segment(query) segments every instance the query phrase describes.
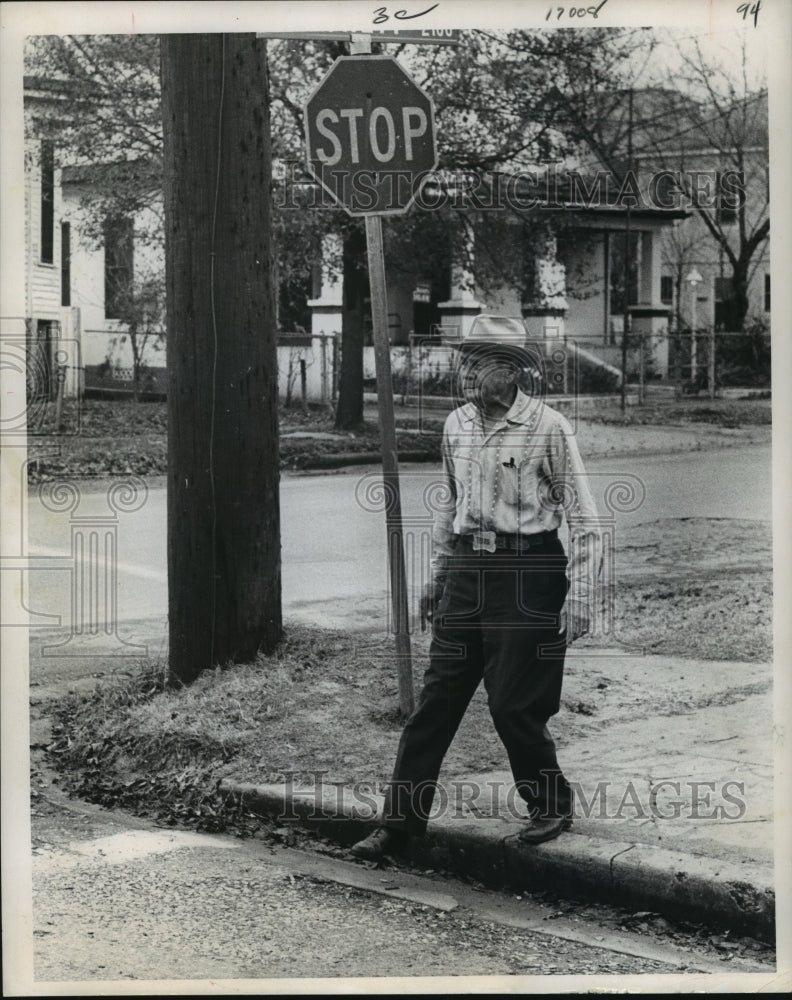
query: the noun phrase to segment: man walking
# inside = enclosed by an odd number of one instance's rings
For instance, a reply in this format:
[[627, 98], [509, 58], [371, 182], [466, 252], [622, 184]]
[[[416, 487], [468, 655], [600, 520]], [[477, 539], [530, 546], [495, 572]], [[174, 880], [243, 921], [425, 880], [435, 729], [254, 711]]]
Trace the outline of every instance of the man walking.
[[[465, 403], [449, 415], [443, 431], [443, 473], [449, 501], [434, 513], [432, 575], [421, 602], [422, 619], [433, 623], [430, 659], [418, 705], [404, 727], [379, 828], [351, 849], [356, 856], [373, 860], [402, 849], [410, 836], [425, 832], [441, 764], [476, 688], [483, 679], [494, 724], [507, 752], [516, 788], [528, 807], [529, 819], [519, 838], [529, 844], [551, 840], [571, 825], [571, 789], [559, 766], [546, 721], [559, 710], [565, 647], [588, 630], [593, 612], [594, 583], [599, 567], [599, 535], [596, 510], [570, 425], [565, 418], [542, 402], [537, 391], [526, 394], [518, 386], [523, 371], [531, 366], [524, 325], [517, 319], [481, 315], [460, 346], [459, 379]], [[565, 515], [570, 529], [569, 561], [557, 533]]]

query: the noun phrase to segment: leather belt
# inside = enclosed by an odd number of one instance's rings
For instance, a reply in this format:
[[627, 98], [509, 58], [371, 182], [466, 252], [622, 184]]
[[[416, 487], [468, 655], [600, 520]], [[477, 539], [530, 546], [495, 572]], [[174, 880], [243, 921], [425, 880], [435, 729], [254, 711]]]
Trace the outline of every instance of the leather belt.
[[522, 551], [545, 544], [558, 538], [558, 533], [556, 529], [530, 534], [500, 534], [493, 531], [482, 531], [456, 536], [460, 541], [470, 545], [474, 551], [481, 551], [494, 552], [498, 550], [504, 550]]

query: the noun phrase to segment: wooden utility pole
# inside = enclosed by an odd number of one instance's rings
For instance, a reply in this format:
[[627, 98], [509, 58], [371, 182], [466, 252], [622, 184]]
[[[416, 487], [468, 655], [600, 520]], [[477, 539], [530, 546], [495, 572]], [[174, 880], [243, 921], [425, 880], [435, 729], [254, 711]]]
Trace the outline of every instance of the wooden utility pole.
[[192, 34], [162, 36], [169, 419], [168, 539], [170, 670], [174, 677], [187, 683], [214, 664], [252, 660], [259, 650], [270, 651], [281, 637], [281, 600], [276, 339], [272, 277], [270, 199], [271, 161], [265, 44], [253, 35]]

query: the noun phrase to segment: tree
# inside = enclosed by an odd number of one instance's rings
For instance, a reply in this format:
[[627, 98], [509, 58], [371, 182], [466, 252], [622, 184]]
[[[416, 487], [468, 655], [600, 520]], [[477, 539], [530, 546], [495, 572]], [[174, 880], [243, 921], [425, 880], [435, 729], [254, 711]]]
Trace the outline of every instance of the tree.
[[[105, 218], [137, 215], [146, 209], [151, 219], [145, 233], [138, 230], [136, 237], [162, 244], [162, 128], [159, 68], [159, 39], [156, 35], [33, 36], [27, 40], [25, 55], [25, 86], [40, 93], [36, 117], [29, 119], [29, 138], [47, 136], [55, 140], [59, 165], [91, 165], [91, 183], [82, 200], [81, 236], [87, 241], [100, 245]], [[35, 145], [28, 143], [28, 155], [35, 155]]]
[[281, 597], [278, 468], [278, 390], [272, 268], [270, 187], [271, 162], [266, 53], [263, 43], [248, 35], [194, 35], [164, 35], [162, 46], [168, 344], [169, 475], [168, 510], [170, 661], [172, 675], [186, 682], [213, 665], [253, 659], [260, 650], [271, 651], [281, 636]]
[[[529, 178], [577, 157], [587, 141], [567, 111], [568, 97], [558, 87], [576, 87], [583, 93], [597, 93], [603, 88], [616, 86], [627, 74], [630, 61], [643, 42], [634, 32], [610, 29], [550, 31], [468, 32], [461, 50], [420, 48], [411, 62], [414, 77], [433, 95], [437, 113], [441, 171], [456, 194], [442, 211], [415, 212], [388, 222], [389, 269], [410, 273], [420, 262], [425, 278], [455, 264], [457, 277], [484, 296], [510, 286], [521, 290], [527, 303], [534, 296], [537, 276], [535, 258], [574, 239], [575, 250], [594, 236], [581, 232], [576, 214], [548, 207], [521, 208], [516, 200], [497, 196], [516, 177]], [[567, 269], [563, 293], [584, 298], [591, 294], [590, 277], [574, 267]], [[534, 187], [539, 200], [543, 195], [541, 183]]]
[[569, 103], [573, 95], [596, 92], [619, 81], [640, 42], [630, 30], [598, 29], [524, 30], [465, 33], [464, 44], [457, 49], [421, 50], [415, 57], [418, 83], [430, 89], [437, 107], [441, 166], [453, 170], [527, 169], [542, 163], [562, 161], [581, 140], [576, 118], [569, 117]]
[[[158, 276], [139, 281], [132, 281], [117, 290], [118, 318], [126, 327], [126, 332], [116, 334], [111, 340], [111, 347], [115, 347], [118, 339], [129, 338], [133, 361], [133, 399], [140, 400], [142, 378], [150, 350], [161, 350], [165, 341], [165, 295], [164, 280]], [[111, 364], [112, 360], [108, 351], [107, 364]]]
[[355, 429], [363, 424], [363, 394], [364, 376], [363, 353], [366, 325], [365, 316], [369, 285], [366, 261], [366, 239], [362, 221], [349, 219], [344, 226], [342, 260], [343, 277], [342, 300], [342, 330], [341, 359], [339, 373], [339, 391], [335, 417], [335, 428], [340, 429]]
[[[599, 84], [594, 89], [570, 81], [566, 114], [570, 126], [607, 170], [621, 181], [633, 166], [644, 187], [653, 175], [666, 174], [680, 204], [690, 208], [731, 272], [731, 295], [725, 313], [728, 329], [743, 330], [749, 305], [748, 288], [758, 258], [769, 236], [769, 217], [767, 92], [762, 79], [750, 76], [745, 36], [741, 33], [736, 71], [733, 57], [725, 66], [695, 38], [684, 41], [672, 37], [664, 44], [664, 54], [673, 53], [680, 66], [669, 78], [665, 57], [659, 69], [652, 63], [659, 50], [655, 36], [647, 37], [643, 51], [634, 53], [631, 80], [616, 88]], [[627, 147], [632, 142], [632, 162], [628, 162]], [[633, 100], [632, 120], [628, 114], [631, 93]]]
[[[766, 180], [769, 160], [766, 89], [753, 90], [748, 78], [745, 40], [743, 36], [741, 73], [734, 74], [705, 56], [696, 38], [690, 55], [680, 51], [685, 69], [683, 79], [691, 96], [685, 128], [692, 130], [710, 163], [705, 164], [697, 150], [690, 151], [690, 133], [665, 138], [662, 145], [651, 135], [647, 144], [657, 162], [674, 169], [680, 177], [679, 187], [691, 202], [698, 217], [728, 263], [731, 273], [731, 292], [722, 317], [726, 330], [744, 330], [749, 304], [748, 289], [758, 255], [769, 237], [769, 186]], [[716, 172], [708, 191], [702, 192], [695, 179], [697, 170], [707, 167]], [[720, 178], [731, 177], [734, 182], [725, 192], [720, 186]]]
[[[537, 161], [561, 159], [573, 146], [569, 136], [559, 129], [565, 102], [557, 100], [557, 80], [575, 73], [575, 66], [584, 65], [587, 82], [613, 80], [615, 69], [623, 64], [638, 42], [628, 33], [607, 29], [591, 31], [464, 32], [460, 47], [387, 46], [387, 52], [400, 58], [417, 81], [432, 95], [437, 111], [440, 166], [481, 194], [490, 182], [487, 172], [535, 165]], [[503, 213], [461, 212], [450, 207], [438, 212], [411, 211], [408, 215], [390, 219], [385, 229], [388, 272], [423, 279], [448, 273], [452, 258], [484, 288], [496, 288], [507, 279], [521, 280], [523, 259], [530, 240], [521, 226], [508, 225]], [[276, 226], [284, 226], [280, 258], [286, 266], [304, 267], [304, 250], [311, 246], [313, 254], [323, 235], [331, 232], [341, 236], [342, 252], [334, 263], [342, 273], [343, 295], [341, 366], [336, 427], [356, 427], [363, 417], [362, 312], [367, 291], [365, 247], [356, 222], [348, 220], [341, 210], [314, 211], [276, 213]], [[303, 161], [303, 103], [337, 56], [347, 52], [344, 44], [285, 40], [272, 45], [273, 117], [277, 148], [286, 159]], [[287, 205], [295, 206], [294, 196], [283, 198]]]

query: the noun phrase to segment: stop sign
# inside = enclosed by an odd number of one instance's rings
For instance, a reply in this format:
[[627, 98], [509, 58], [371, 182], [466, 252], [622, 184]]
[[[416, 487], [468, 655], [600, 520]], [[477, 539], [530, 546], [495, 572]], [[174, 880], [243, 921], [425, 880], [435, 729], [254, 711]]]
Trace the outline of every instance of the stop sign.
[[305, 126], [308, 168], [326, 191], [352, 215], [403, 213], [409, 208], [429, 174], [437, 165], [434, 112], [431, 100], [393, 57], [366, 55], [339, 57], [305, 104]]

